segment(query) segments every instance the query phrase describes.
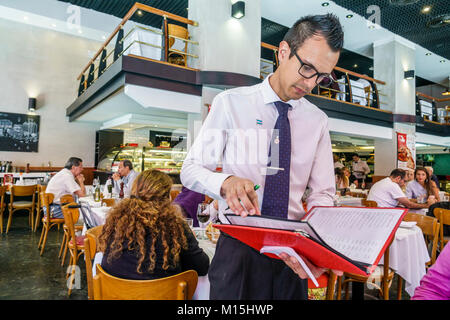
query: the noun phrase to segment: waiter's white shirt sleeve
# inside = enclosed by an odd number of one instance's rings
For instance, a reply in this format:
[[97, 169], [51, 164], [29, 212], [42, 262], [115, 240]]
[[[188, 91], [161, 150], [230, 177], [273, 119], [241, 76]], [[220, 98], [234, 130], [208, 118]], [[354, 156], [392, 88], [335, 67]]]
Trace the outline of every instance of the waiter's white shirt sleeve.
[[229, 126], [228, 116], [229, 114], [226, 110], [226, 103], [225, 105], [218, 95], [214, 101], [213, 106], [204, 122], [198, 135], [190, 149], [184, 161], [180, 176], [181, 181], [185, 187], [200, 193], [205, 194], [215, 199], [222, 199], [220, 192], [223, 181], [232, 174], [214, 172], [221, 161], [227, 138], [226, 130]]

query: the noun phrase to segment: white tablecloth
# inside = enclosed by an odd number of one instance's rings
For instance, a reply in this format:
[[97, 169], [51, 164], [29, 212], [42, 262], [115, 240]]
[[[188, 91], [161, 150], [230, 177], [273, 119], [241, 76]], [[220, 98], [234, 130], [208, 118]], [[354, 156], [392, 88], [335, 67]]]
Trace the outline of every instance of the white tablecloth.
[[346, 196], [342, 196], [337, 198], [337, 206], [362, 206], [362, 198], [352, 197]]
[[[208, 275], [204, 275], [206, 276], [199, 276], [198, 278], [198, 282], [196, 290], [193, 296], [193, 300], [209, 300], [210, 288], [210, 284], [208, 279]], [[208, 240], [198, 240], [200, 246], [208, 256], [210, 259], [210, 264], [211, 262], [215, 252], [215, 244]]]
[[[420, 285], [420, 281], [426, 273], [425, 263], [429, 261], [430, 259], [422, 232], [420, 228], [414, 225], [412, 228], [398, 228], [395, 238], [390, 247], [389, 266], [392, 269], [405, 280], [405, 291], [411, 296], [413, 296], [415, 288]], [[379, 263], [381, 265], [384, 261], [384, 257], [382, 257]]]

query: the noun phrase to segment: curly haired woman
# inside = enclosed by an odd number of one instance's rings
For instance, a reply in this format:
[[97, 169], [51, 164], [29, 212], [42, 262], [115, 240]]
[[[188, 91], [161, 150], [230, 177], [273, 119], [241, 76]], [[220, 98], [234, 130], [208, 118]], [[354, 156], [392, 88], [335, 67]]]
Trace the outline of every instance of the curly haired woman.
[[138, 280], [154, 279], [171, 276], [193, 268], [200, 276], [206, 275], [209, 267], [209, 258], [198, 245], [198, 242], [179, 211], [171, 204], [170, 193], [172, 182], [171, 178], [164, 173], [156, 170], [145, 170], [135, 180], [132, 187], [130, 198], [124, 199], [112, 209], [108, 216], [99, 239], [99, 249], [104, 252], [101, 267], [110, 274], [120, 278]]

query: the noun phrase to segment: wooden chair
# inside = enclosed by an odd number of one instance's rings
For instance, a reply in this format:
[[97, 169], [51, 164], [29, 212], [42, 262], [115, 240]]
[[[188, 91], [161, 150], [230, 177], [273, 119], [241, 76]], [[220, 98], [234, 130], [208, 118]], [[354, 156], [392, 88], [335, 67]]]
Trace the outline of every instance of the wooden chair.
[[74, 279], [75, 267], [77, 264], [79, 258], [84, 252], [84, 242], [85, 236], [76, 236], [75, 229], [75, 222], [78, 221], [80, 212], [79, 211], [79, 204], [73, 202], [66, 205], [62, 206], [62, 210], [64, 217], [65, 225], [67, 226], [68, 234], [68, 241], [67, 245], [70, 254], [70, 258], [69, 267], [71, 267], [69, 287], [68, 291], [68, 295], [70, 296]]
[[[8, 233], [12, 220], [12, 216], [15, 211], [22, 210], [27, 210], [29, 213], [29, 223], [31, 227], [32, 232], [34, 228], [34, 220], [35, 198], [37, 186], [36, 185], [22, 186], [12, 185], [10, 191], [9, 216], [7, 226], [6, 233]], [[32, 201], [26, 201], [20, 200], [15, 202], [13, 198], [17, 196], [32, 196]]]
[[5, 201], [5, 196], [7, 188], [7, 186], [0, 186], [0, 233], [3, 233], [3, 213], [6, 206], [4, 199]]
[[40, 193], [43, 192], [45, 192], [46, 188], [46, 185], [37, 185], [37, 192], [36, 211], [36, 216], [34, 228], [34, 232], [36, 232], [41, 220], [41, 213], [42, 209]]
[[337, 276], [331, 269], [329, 272], [329, 276], [328, 281], [326, 295], [326, 300], [334, 300], [335, 290], [337, 280]]
[[176, 39], [169, 36], [174, 36], [183, 39], [188, 40], [189, 36], [189, 33], [187, 28], [178, 25], [172, 24], [168, 24], [169, 44], [168, 62], [184, 66], [187, 66], [187, 43], [188, 42], [184, 41], [184, 46], [183, 50], [177, 50], [184, 53], [184, 54], [179, 53], [175, 51], [172, 47], [174, 44]]
[[180, 192], [179, 190], [171, 190], [170, 193], [170, 197], [172, 201], [177, 197]]
[[[417, 222], [417, 226], [421, 229], [424, 235], [427, 246], [432, 245], [430, 261], [426, 263], [426, 268], [430, 267], [435, 263], [436, 259], [436, 254], [439, 235], [440, 224], [437, 218], [432, 217], [420, 214], [411, 213], [407, 213], [402, 221], [413, 221]], [[398, 288], [397, 299], [401, 300], [403, 280], [398, 274]]]
[[191, 300], [195, 291], [198, 280], [197, 272], [193, 270], [189, 270], [173, 276], [154, 280], [130, 280], [118, 278], [108, 274], [97, 263], [96, 268], [96, 275], [93, 281], [94, 300]]
[[377, 202], [372, 200], [368, 200], [364, 198], [361, 202], [364, 207], [378, 207], [378, 206]]
[[450, 225], [450, 209], [436, 208], [433, 211], [433, 213], [438, 220], [440, 224], [439, 238], [440, 246], [440, 251], [442, 251], [444, 247], [445, 244], [449, 241], [450, 237], [448, 236], [444, 236], [444, 225]]
[[44, 217], [42, 218], [43, 226], [40, 239], [38, 245], [38, 249], [41, 248], [40, 255], [42, 255], [44, 251], [47, 239], [49, 230], [54, 226], [58, 226], [58, 230], [61, 224], [64, 224], [64, 218], [51, 218], [50, 205], [53, 201], [54, 198], [54, 194], [50, 193], [41, 192], [39, 196], [40, 196], [40, 202], [46, 213]]
[[[68, 248], [69, 234], [67, 225], [64, 222], [63, 227], [63, 233], [64, 231], [63, 238], [61, 244], [59, 253], [58, 258], [60, 258], [62, 253], [63, 255], [61, 265], [62, 267], [64, 264], [66, 255]], [[74, 198], [71, 194], [67, 194], [60, 197], [60, 204], [63, 204], [62, 205], [74, 202]], [[75, 226], [75, 230], [78, 231], [83, 229], [83, 225], [75, 225], [76, 221], [74, 222]]]
[[373, 273], [369, 277], [351, 273], [344, 273], [344, 276], [338, 277], [337, 292], [337, 300], [341, 299], [342, 286], [346, 287], [345, 288], [345, 299], [348, 300], [349, 296], [348, 285], [350, 282], [354, 282], [369, 283], [379, 291], [384, 300], [389, 300], [389, 289], [392, 283], [393, 277], [394, 279], [395, 272], [389, 268], [389, 251], [392, 241], [389, 245], [384, 254], [384, 263], [382, 267], [378, 266]]
[[92, 262], [97, 252], [97, 248], [98, 238], [102, 231], [103, 226], [98, 226], [90, 229], [86, 231], [86, 238], [84, 239], [85, 253], [85, 261], [87, 281], [88, 293], [88, 300], [94, 300], [93, 291], [93, 281]]
[[104, 203], [106, 206], [107, 207], [111, 207], [115, 205], [116, 201], [115, 199], [109, 198], [103, 198], [101, 201], [101, 205], [102, 207]]

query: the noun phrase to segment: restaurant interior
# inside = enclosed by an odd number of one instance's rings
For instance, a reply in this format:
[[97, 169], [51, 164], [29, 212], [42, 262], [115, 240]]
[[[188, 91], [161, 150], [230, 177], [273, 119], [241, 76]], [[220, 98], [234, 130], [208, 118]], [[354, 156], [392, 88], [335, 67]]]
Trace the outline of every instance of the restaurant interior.
[[[346, 186], [338, 186], [333, 199], [335, 207], [378, 208], [369, 196], [372, 186], [389, 177], [393, 169], [414, 170], [421, 167], [431, 168], [439, 206], [408, 210], [377, 262], [378, 266], [371, 275], [326, 272], [316, 279], [308, 278], [308, 300], [411, 300], [426, 274], [436, 262], [448, 241], [450, 180], [450, 22], [447, 1], [439, 1], [261, 0], [214, 0], [214, 6], [207, 0], [96, 0], [0, 0], [0, 151], [0, 300], [152, 300], [209, 300], [210, 284], [207, 275], [183, 272], [184, 278], [149, 280], [140, 297], [137, 287], [145, 284], [105, 283], [113, 277], [100, 267], [99, 238], [110, 211], [129, 196], [119, 184], [120, 192], [108, 187], [128, 162], [137, 174], [153, 169], [167, 174], [171, 179], [170, 199], [174, 203], [184, 188], [180, 174], [185, 160], [218, 94], [233, 88], [260, 84], [278, 68], [279, 45], [292, 24], [302, 16], [332, 13], [339, 18], [344, 30], [344, 47], [332, 74], [332, 84], [321, 82], [304, 97], [327, 115], [332, 153], [349, 174]], [[82, 158], [85, 194], [80, 197], [70, 194], [61, 196], [62, 218], [49, 218], [54, 195], [45, 190], [57, 173], [63, 171], [70, 157]], [[189, 227], [211, 264], [221, 232], [212, 225], [220, 222], [208, 214], [206, 221], [194, 214], [195, 224]], [[361, 181], [356, 178], [355, 155], [370, 168]], [[216, 199], [206, 195], [195, 205], [200, 216]], [[223, 171], [220, 162], [215, 171]], [[423, 203], [410, 197], [411, 202]]]

